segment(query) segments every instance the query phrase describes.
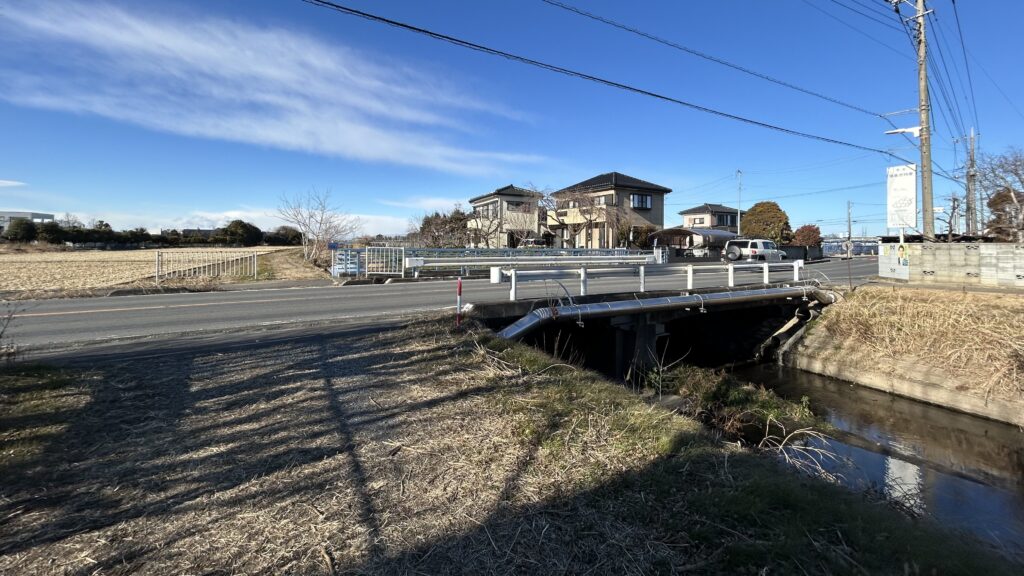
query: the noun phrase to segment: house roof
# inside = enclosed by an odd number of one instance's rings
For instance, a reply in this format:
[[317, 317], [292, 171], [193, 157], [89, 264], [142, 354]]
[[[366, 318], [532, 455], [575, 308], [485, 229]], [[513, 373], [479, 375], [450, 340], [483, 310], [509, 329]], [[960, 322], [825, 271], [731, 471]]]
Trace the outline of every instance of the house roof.
[[533, 198], [538, 198], [544, 196], [541, 193], [534, 191], [522, 188], [509, 184], [509, 185], [499, 188], [491, 192], [474, 197], [469, 200], [469, 203], [472, 204], [490, 197], [499, 195], [510, 196], [517, 196]]
[[571, 192], [597, 192], [615, 189], [623, 189], [638, 190], [661, 193], [670, 193], [672, 189], [616, 172], [609, 172], [591, 178], [567, 187], [555, 192], [556, 195]]
[[734, 208], [718, 204], [706, 203], [679, 212], [680, 215], [695, 214], [718, 213], [735, 213], [737, 208]]
[[706, 228], [688, 228], [680, 226], [668, 228], [652, 233], [650, 238], [669, 241], [674, 237], [687, 236], [700, 236], [708, 246], [723, 246], [729, 240], [736, 238], [737, 234], [729, 231]]

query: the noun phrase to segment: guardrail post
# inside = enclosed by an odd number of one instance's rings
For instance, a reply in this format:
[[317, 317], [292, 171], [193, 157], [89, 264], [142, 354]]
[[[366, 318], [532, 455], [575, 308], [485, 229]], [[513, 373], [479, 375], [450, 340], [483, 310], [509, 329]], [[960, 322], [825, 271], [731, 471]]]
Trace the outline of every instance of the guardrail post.
[[728, 287], [734, 287], [735, 283], [734, 270], [734, 265], [730, 262], [727, 266], [727, 283]]
[[645, 285], [645, 266], [640, 264], [639, 268], [640, 288], [640, 292], [646, 292]]
[[258, 270], [257, 266], [258, 260], [258, 253], [254, 252], [252, 256], [253, 268], [253, 279], [256, 280], [258, 279]]
[[502, 274], [502, 270], [500, 266], [491, 266], [490, 269], [490, 284], [499, 284], [503, 281]]
[[580, 296], [587, 296], [587, 271], [586, 267], [580, 267]]
[[157, 250], [156, 255], [156, 259], [155, 282], [158, 286], [160, 284], [161, 266], [161, 252]]
[[770, 284], [770, 278], [769, 265], [766, 261], [763, 265], [763, 284]]
[[510, 301], [517, 301], [517, 272], [515, 268], [512, 268], [510, 275]]
[[694, 282], [694, 268], [692, 264], [687, 265], [687, 281], [686, 286], [687, 290], [692, 290]]
[[802, 260], [795, 260], [793, 266], [793, 281], [796, 282], [800, 281], [800, 269], [803, 265], [804, 261]]

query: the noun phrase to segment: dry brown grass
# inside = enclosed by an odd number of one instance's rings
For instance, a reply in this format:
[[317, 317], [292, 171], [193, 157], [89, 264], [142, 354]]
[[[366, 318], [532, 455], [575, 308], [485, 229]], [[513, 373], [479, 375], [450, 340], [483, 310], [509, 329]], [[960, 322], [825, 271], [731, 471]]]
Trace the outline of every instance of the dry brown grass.
[[[155, 271], [155, 250], [89, 251], [33, 250], [8, 250], [0, 251], [0, 291], [29, 291], [84, 290], [117, 286], [152, 278]], [[258, 247], [254, 248], [232, 248], [211, 250], [187, 248], [160, 250], [172, 254], [201, 254], [205, 252], [215, 252], [249, 254], [256, 252], [264, 254], [281, 249], [276, 247]]]
[[831, 306], [819, 322], [820, 327], [839, 338], [872, 351], [880, 357], [900, 361], [912, 360], [918, 364], [939, 368], [975, 385], [970, 392], [1018, 401], [1024, 399], [1024, 295], [932, 290], [892, 287], [866, 286], [859, 289], [840, 304]]
[[[905, 520], [854, 495], [783, 472], [776, 464], [705, 435], [697, 423], [648, 406], [620, 385], [484, 332], [452, 333], [449, 322], [427, 321], [389, 332], [351, 331], [286, 344], [178, 355], [92, 366], [88, 373], [0, 373], [0, 390], [13, 391], [0, 402], [0, 419], [26, 449], [0, 460], [0, 573], [9, 574], [340, 574], [552, 573], [633, 574], [696, 571], [707, 573], [850, 573], [859, 565], [874, 573], [899, 573], [942, 566], [945, 573], [1011, 573], [989, 553]], [[13, 395], [49, 390], [26, 408]], [[6, 456], [9, 436], [0, 436]]]

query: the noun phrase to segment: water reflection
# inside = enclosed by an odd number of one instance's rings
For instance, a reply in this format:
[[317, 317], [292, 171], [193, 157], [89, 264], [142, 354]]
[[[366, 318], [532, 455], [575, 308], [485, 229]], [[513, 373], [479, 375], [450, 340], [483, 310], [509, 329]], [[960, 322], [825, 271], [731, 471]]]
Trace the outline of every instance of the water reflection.
[[838, 429], [828, 448], [839, 456], [839, 462], [825, 462], [826, 468], [852, 487], [875, 489], [917, 513], [926, 513], [950, 528], [965, 530], [996, 544], [1020, 560], [1024, 560], [1024, 432], [1018, 428], [898, 397], [833, 379], [784, 368], [765, 366], [744, 370], [740, 376], [773, 388], [782, 395], [797, 401], [803, 396], [809, 397], [811, 408]]

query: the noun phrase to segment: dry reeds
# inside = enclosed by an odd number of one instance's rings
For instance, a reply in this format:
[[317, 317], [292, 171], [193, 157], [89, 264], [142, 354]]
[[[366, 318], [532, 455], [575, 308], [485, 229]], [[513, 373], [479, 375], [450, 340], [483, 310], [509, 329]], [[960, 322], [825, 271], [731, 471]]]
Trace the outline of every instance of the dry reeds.
[[967, 392], [1010, 400], [1024, 400], [1024, 296], [1011, 294], [963, 293], [953, 291], [873, 287], [862, 287], [845, 301], [830, 308], [820, 321], [820, 326], [836, 337], [872, 351], [880, 357], [898, 361], [909, 361], [944, 370], [958, 379], [973, 384]]

